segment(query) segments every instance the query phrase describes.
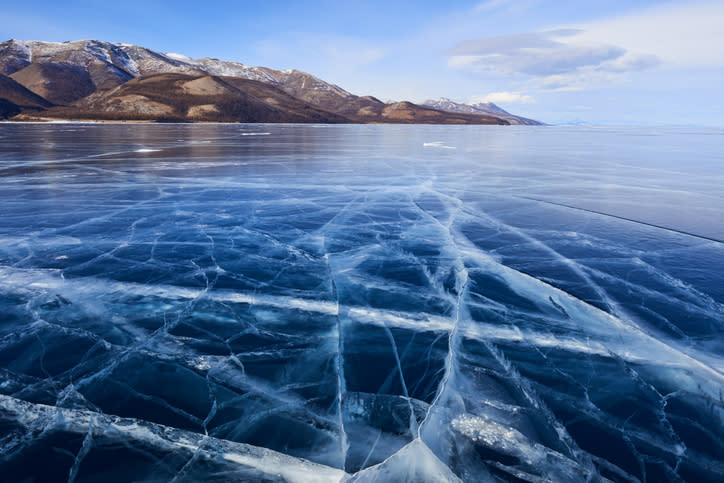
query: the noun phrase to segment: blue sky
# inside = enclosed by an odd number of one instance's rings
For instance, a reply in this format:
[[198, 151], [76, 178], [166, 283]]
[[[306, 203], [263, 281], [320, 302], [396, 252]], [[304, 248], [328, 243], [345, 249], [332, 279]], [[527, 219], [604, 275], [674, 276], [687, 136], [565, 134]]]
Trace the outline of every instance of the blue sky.
[[428, 98], [447, 97], [460, 102], [491, 100], [512, 112], [553, 123], [579, 120], [595, 124], [692, 124], [724, 126], [724, 9], [724, 0], [678, 1], [563, 0], [401, 1], [284, 1], [268, 2], [224, 1], [117, 1], [76, 0], [72, 3], [27, 0], [1, 6], [0, 38], [61, 41], [89, 38], [138, 44], [158, 51], [179, 53], [193, 57], [211, 57], [276, 68], [295, 68], [313, 73], [354, 93], [383, 99], [421, 101]]

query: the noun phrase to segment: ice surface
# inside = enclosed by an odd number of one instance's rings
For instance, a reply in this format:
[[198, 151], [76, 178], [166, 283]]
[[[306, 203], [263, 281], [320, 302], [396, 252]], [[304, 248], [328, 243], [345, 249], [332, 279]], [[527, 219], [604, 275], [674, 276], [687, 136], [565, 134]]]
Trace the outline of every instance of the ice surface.
[[[345, 475], [342, 471], [290, 457], [280, 453], [248, 445], [210, 438], [201, 434], [179, 430], [139, 420], [121, 418], [88, 411], [75, 410], [30, 403], [6, 396], [0, 396], [0, 408], [8, 419], [13, 420], [9, 434], [16, 437], [3, 447], [5, 456], [16, 456], [29, 451], [33, 446], [42, 445], [44, 439], [61, 439], [71, 440], [79, 435], [84, 437], [68, 475], [68, 481], [90, 476], [79, 472], [84, 459], [109, 457], [117, 446], [131, 454], [146, 446], [160, 453], [181, 455], [177, 464], [158, 465], [150, 458], [148, 479], [183, 481], [192, 481], [199, 476], [203, 477], [209, 474], [207, 466], [215, 466], [214, 473], [228, 474], [256, 480], [303, 482], [339, 481]], [[19, 468], [21, 472], [30, 472], [33, 468]], [[33, 436], [39, 432], [37, 439]]]
[[[724, 248], [719, 220], [724, 211], [721, 131], [672, 130], [665, 132], [538, 128], [388, 126], [200, 125], [69, 125], [0, 126], [0, 470], [11, 479], [202, 481], [721, 481], [724, 477]], [[679, 167], [682, 158], [699, 160], [686, 172]]]
[[432, 142], [427, 142], [423, 143], [423, 147], [428, 147], [444, 149], [457, 149], [453, 146], [448, 146], [439, 141], [436, 141]]

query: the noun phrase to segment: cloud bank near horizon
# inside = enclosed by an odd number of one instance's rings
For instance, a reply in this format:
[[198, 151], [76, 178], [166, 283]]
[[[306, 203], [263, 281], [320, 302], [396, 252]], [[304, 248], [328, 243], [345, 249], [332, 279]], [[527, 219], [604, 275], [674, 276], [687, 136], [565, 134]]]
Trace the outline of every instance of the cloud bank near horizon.
[[724, 17], [724, 2], [720, 1], [689, 4], [665, 4], [628, 14], [553, 29], [465, 40], [457, 43], [443, 52], [448, 58], [447, 64], [452, 69], [482, 78], [506, 77], [525, 83], [523, 90], [558, 91], [572, 91], [615, 86], [627, 82], [633, 73], [655, 69], [716, 68], [724, 65], [724, 30], [720, 25], [720, 19]]

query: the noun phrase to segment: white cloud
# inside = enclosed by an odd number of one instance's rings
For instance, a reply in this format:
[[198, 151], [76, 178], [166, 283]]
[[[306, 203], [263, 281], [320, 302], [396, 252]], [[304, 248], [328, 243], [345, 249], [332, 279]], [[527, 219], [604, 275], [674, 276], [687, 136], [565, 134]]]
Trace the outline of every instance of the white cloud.
[[519, 92], [494, 92], [489, 94], [481, 96], [472, 96], [469, 100], [470, 103], [493, 103], [497, 104], [520, 103], [531, 103], [536, 102], [532, 96], [523, 94]]
[[[724, 30], [721, 26], [721, 20], [724, 16], [724, 0], [685, 4], [670, 3], [629, 14], [581, 24], [568, 25], [552, 30], [469, 40], [459, 43], [446, 51], [449, 67], [485, 76], [514, 76], [527, 79], [529, 88], [557, 91], [576, 90], [613, 85], [628, 81], [630, 73], [655, 68], [724, 68]], [[480, 5], [491, 7], [503, 2], [491, 1]]]
[[461, 55], [474, 55], [478, 56], [495, 55], [513, 55], [527, 49], [551, 49], [564, 46], [560, 39], [577, 35], [582, 32], [578, 29], [557, 29], [543, 32], [534, 32], [499, 36], [463, 41], [449, 49], [445, 53], [452, 56]]
[[629, 58], [625, 49], [608, 43], [598, 42], [577, 42], [569, 40], [582, 33], [577, 29], [560, 29], [550, 31], [501, 36], [462, 42], [445, 52], [451, 56], [447, 65], [455, 68], [480, 73], [503, 75], [523, 75], [538, 78], [568, 76], [577, 72], [596, 70], [605, 71], [619, 71], [629, 68], [642, 68], [656, 63], [655, 57], [651, 56]]
[[649, 69], [660, 65], [662, 62], [658, 56], [650, 54], [644, 54], [628, 52], [622, 56], [605, 62], [601, 64], [601, 70], [609, 72], [617, 72], [621, 73], [626, 72], [631, 72]]
[[575, 42], [587, 42], [596, 43], [611, 41], [624, 48], [632, 54], [654, 56], [661, 60], [663, 66], [680, 67], [721, 67], [724, 63], [724, 29], [721, 24], [724, 17], [724, 0], [702, 2], [672, 3], [647, 9], [633, 14], [606, 19], [576, 26], [581, 30], [571, 40]]
[[626, 77], [621, 73], [603, 71], [593, 68], [578, 69], [574, 72], [565, 74], [559, 74], [536, 78], [530, 83], [539, 89], [549, 91], [578, 91], [593, 88], [609, 86], [626, 82]]

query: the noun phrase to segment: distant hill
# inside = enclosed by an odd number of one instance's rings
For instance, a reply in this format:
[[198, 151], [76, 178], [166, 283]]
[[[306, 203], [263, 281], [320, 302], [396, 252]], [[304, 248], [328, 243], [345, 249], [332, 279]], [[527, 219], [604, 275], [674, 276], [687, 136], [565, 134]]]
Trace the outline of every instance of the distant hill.
[[449, 112], [495, 116], [508, 121], [512, 124], [527, 125], [541, 125], [541, 122], [511, 114], [493, 103], [458, 103], [446, 98], [440, 98], [436, 100], [426, 100], [421, 105], [431, 108]]
[[[340, 87], [298, 70], [276, 70], [264, 67], [252, 67], [211, 58], [193, 59], [179, 54], [158, 52], [136, 45], [89, 40], [58, 43], [12, 39], [0, 44], [0, 115], [20, 120], [44, 118], [156, 120], [246, 122], [323, 122], [390, 123], [491, 124], [522, 124], [521, 119], [504, 111], [464, 111], [417, 105], [409, 102], [385, 103], [373, 97], [353, 95]], [[17, 102], [20, 91], [25, 95], [24, 102]]]

